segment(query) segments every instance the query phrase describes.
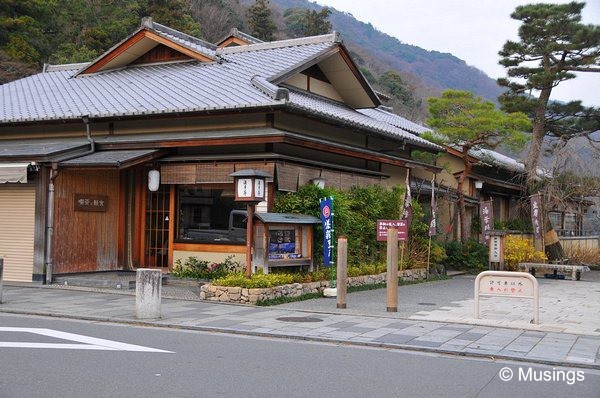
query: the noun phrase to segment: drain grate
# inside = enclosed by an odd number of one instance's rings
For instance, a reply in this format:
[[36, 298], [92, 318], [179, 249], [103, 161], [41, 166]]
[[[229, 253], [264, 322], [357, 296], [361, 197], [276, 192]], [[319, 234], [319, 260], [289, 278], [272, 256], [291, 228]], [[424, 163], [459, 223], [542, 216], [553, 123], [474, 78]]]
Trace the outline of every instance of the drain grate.
[[323, 320], [318, 318], [312, 317], [279, 317], [281, 318], [276, 318], [276, 320], [286, 322], [322, 322]]
[[422, 303], [418, 303], [418, 305], [425, 306], [435, 306], [438, 304], [434, 303], [420, 302]]

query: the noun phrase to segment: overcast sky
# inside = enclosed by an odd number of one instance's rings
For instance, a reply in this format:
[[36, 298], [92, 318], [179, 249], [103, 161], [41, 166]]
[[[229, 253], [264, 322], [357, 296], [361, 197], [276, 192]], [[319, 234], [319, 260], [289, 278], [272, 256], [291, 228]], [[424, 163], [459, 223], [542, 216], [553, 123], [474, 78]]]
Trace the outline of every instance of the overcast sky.
[[[498, 62], [498, 52], [508, 39], [517, 40], [519, 22], [509, 18], [516, 6], [541, 1], [503, 0], [317, 0], [317, 3], [330, 6], [340, 11], [350, 12], [358, 20], [370, 23], [379, 30], [397, 38], [404, 43], [415, 45], [425, 49], [451, 53], [485, 72], [492, 78], [497, 78], [505, 75], [505, 70]], [[553, 90], [552, 98], [563, 100], [581, 99], [586, 105], [600, 106], [600, 73], [580, 73], [578, 78], [562, 83]], [[583, 12], [583, 23], [600, 24], [600, 0], [588, 0]], [[566, 3], [568, 0], [544, 0], [548, 3]]]

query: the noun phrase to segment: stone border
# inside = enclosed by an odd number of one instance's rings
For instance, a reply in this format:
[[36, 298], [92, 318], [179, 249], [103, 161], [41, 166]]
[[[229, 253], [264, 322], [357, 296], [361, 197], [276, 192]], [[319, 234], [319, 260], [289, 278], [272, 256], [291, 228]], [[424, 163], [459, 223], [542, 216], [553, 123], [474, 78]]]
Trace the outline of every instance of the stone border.
[[[257, 301], [261, 301], [283, 297], [296, 297], [310, 293], [322, 293], [325, 288], [329, 287], [329, 281], [320, 281], [308, 283], [297, 283], [265, 288], [256, 288], [252, 289], [237, 287], [232, 287], [218, 286], [211, 284], [205, 284], [200, 287], [200, 300], [234, 303], [249, 304], [255, 305]], [[380, 273], [382, 274], [353, 277], [348, 278], [348, 286], [356, 286], [371, 285], [385, 283], [386, 279], [386, 273]], [[413, 281], [426, 279], [426, 268], [403, 270], [400, 277], [405, 281]]]

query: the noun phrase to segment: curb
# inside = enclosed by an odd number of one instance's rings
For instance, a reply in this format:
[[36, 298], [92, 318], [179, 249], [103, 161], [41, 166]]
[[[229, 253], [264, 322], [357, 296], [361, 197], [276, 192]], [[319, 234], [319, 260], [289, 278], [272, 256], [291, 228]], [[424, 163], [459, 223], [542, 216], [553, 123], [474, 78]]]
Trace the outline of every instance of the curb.
[[377, 343], [324, 338], [313, 336], [286, 335], [276, 333], [258, 332], [230, 329], [219, 327], [187, 326], [157, 323], [148, 321], [94, 316], [75, 316], [66, 314], [43, 312], [0, 309], [0, 313], [39, 316], [54, 318], [69, 319], [100, 322], [170, 329], [192, 330], [197, 331], [249, 336], [305, 341], [329, 343], [352, 346], [368, 347], [441, 354], [459, 357], [485, 358], [493, 361], [498, 360], [504, 360], [545, 365], [600, 370], [600, 364], [588, 364], [577, 362], [570, 362], [518, 357], [503, 355], [494, 355], [472, 352], [446, 350], [432, 347], [424, 347], [401, 344]]

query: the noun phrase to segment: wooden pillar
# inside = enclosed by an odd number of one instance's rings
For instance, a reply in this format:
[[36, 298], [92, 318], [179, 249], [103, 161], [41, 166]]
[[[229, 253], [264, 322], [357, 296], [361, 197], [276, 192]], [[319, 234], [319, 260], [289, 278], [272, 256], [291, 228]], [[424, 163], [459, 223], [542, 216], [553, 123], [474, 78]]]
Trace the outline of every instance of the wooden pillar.
[[347, 308], [346, 300], [347, 284], [347, 238], [344, 236], [340, 236], [338, 239], [337, 254], [337, 278], [336, 282], [337, 292], [337, 308], [343, 309]]
[[398, 230], [395, 228], [388, 229], [387, 246], [387, 265], [386, 284], [387, 306], [387, 312], [397, 312], [398, 300]]

